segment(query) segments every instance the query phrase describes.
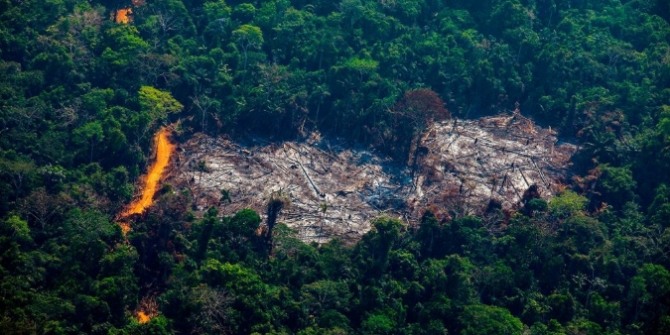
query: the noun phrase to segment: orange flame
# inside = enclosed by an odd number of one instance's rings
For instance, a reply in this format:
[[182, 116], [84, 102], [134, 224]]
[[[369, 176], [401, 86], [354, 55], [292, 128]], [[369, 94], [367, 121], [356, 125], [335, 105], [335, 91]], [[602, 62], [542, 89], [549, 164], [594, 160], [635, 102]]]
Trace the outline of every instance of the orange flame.
[[151, 320], [151, 316], [150, 316], [143, 311], [139, 311], [137, 314], [137, 318], [139, 323], [142, 324], [147, 323]]
[[132, 22], [133, 7], [139, 7], [144, 5], [145, 4], [145, 0], [131, 0], [132, 6], [129, 8], [118, 9], [113, 17], [116, 23], [119, 24], [127, 24], [131, 22]]
[[135, 313], [135, 317], [140, 324], [144, 324], [149, 322], [153, 318], [158, 315], [158, 306], [155, 300], [155, 296], [145, 296], [140, 302], [138, 308]]
[[127, 24], [131, 21], [132, 9], [130, 8], [123, 8], [125, 9], [121, 9], [117, 10], [115, 18], [115, 22], [119, 24]]
[[153, 198], [157, 190], [162, 175], [168, 164], [175, 147], [169, 140], [169, 135], [170, 131], [166, 128], [162, 128], [155, 136], [154, 140], [155, 144], [156, 158], [149, 170], [145, 180], [145, 184], [143, 188], [141, 197], [132, 202], [122, 214], [121, 217], [127, 217], [134, 214], [140, 214], [153, 204]]
[[131, 229], [130, 223], [128, 222], [118, 222], [119, 225], [121, 229], [123, 236], [127, 236], [127, 235]]

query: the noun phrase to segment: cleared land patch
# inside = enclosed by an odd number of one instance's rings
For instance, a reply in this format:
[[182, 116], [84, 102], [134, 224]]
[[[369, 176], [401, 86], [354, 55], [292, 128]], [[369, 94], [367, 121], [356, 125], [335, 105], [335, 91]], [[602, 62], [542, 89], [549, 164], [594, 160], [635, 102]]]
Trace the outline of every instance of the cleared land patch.
[[577, 148], [570, 144], [557, 144], [556, 132], [538, 127], [529, 120], [517, 113], [474, 120], [452, 120], [431, 125], [421, 138], [409, 167], [400, 167], [368, 150], [347, 148], [317, 137], [301, 142], [239, 144], [226, 139], [198, 135], [180, 146], [171, 183], [192, 191], [196, 208], [200, 210], [216, 205], [224, 215], [249, 206], [263, 215], [268, 200], [273, 193], [281, 192], [291, 200], [278, 220], [297, 230], [299, 237], [305, 241], [324, 242], [335, 236], [354, 241], [370, 229], [370, 219], [383, 214], [400, 217], [409, 223], [416, 222], [426, 207], [437, 208], [452, 216], [482, 213], [492, 208], [513, 209], [519, 204], [525, 191], [535, 184], [541, 196], [547, 199], [560, 189], [572, 156]]

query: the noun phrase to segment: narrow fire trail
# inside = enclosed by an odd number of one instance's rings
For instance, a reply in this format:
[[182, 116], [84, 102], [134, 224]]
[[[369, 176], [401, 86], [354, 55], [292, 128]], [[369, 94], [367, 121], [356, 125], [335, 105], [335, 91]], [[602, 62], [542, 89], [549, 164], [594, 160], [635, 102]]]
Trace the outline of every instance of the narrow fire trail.
[[[121, 228], [125, 237], [131, 229], [130, 221], [126, 219], [133, 214], [140, 214], [153, 204], [154, 196], [159, 186], [160, 180], [169, 164], [170, 158], [175, 149], [175, 145], [169, 141], [170, 130], [165, 127], [159, 130], [154, 137], [154, 150], [156, 154], [155, 160], [151, 165], [144, 179], [144, 184], [141, 190], [141, 196], [128, 205], [125, 210], [121, 213], [117, 222]], [[134, 314], [138, 322], [142, 324], [150, 321], [153, 317], [157, 315], [157, 307], [154, 300], [145, 297], [140, 305]]]
[[154, 196], [159, 186], [160, 180], [169, 163], [171, 155], [175, 148], [174, 144], [170, 142], [169, 137], [170, 131], [166, 128], [162, 128], [154, 137], [154, 141], [156, 156], [155, 160], [148, 171], [142, 191], [141, 197], [132, 202], [121, 215], [121, 217], [127, 217], [134, 214], [142, 214], [148, 207], [152, 205]]

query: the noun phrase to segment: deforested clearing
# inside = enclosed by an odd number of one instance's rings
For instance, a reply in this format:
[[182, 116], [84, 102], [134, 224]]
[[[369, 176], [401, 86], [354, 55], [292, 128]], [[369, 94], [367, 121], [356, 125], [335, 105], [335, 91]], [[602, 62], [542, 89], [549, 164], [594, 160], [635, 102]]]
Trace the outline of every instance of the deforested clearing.
[[416, 223], [427, 207], [448, 217], [483, 214], [493, 209], [512, 210], [518, 208], [524, 194], [532, 185], [543, 198], [548, 198], [562, 189], [571, 157], [578, 148], [572, 144], [557, 144], [557, 134], [550, 129], [543, 129], [518, 113], [472, 120], [452, 120], [430, 125], [414, 149], [407, 166], [398, 166], [389, 159], [368, 150], [348, 147], [316, 135], [305, 141], [269, 143], [257, 140], [242, 144], [223, 138], [196, 136], [180, 146], [171, 182], [192, 192], [195, 209], [201, 211], [211, 206], [217, 206], [222, 214], [228, 215], [248, 206], [263, 214], [270, 195], [282, 192], [291, 202], [280, 215], [279, 221], [298, 231], [298, 236], [305, 241], [324, 242], [334, 237], [354, 242], [370, 229], [370, 219], [382, 215], [398, 217], [410, 224]]

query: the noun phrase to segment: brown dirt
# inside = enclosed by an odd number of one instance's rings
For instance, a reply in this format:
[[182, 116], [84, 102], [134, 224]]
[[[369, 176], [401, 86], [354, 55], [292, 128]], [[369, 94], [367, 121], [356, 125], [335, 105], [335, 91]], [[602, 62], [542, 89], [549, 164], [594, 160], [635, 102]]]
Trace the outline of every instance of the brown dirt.
[[[453, 216], [481, 214], [494, 202], [504, 209], [515, 209], [529, 186], [536, 183], [542, 197], [548, 198], [561, 188], [571, 156], [578, 148], [569, 144], [558, 145], [555, 131], [540, 128], [517, 113], [473, 120], [454, 120], [434, 124], [424, 133], [418, 147], [416, 165], [407, 169], [392, 165], [390, 160], [366, 150], [345, 148], [316, 136], [306, 141], [244, 145], [225, 139], [197, 135], [180, 146], [170, 182], [177, 186], [189, 189], [194, 196], [194, 204], [200, 212], [214, 205], [226, 216], [248, 206], [263, 214], [268, 199], [273, 192], [281, 191], [290, 198], [290, 203], [278, 220], [295, 229], [302, 240], [324, 242], [335, 236], [348, 240], [356, 240], [370, 229], [370, 219], [384, 214], [398, 217], [409, 223], [416, 222], [426, 207], [437, 208]], [[222, 189], [229, 193], [231, 202], [222, 199]]]

